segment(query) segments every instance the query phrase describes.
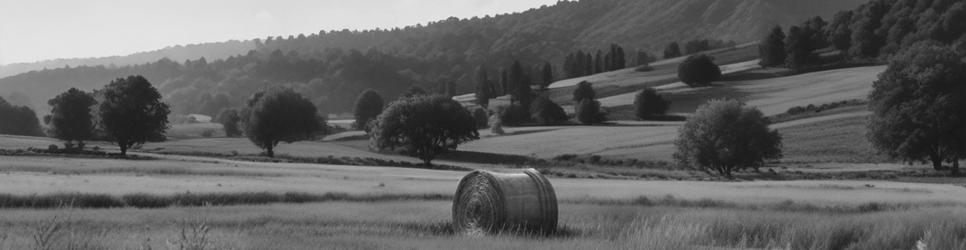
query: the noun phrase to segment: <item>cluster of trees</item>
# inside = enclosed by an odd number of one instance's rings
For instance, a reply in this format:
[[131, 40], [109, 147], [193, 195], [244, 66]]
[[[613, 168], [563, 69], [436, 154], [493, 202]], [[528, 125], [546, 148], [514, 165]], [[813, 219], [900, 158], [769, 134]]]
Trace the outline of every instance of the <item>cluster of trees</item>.
[[664, 50], [663, 55], [665, 59], [679, 57], [685, 55], [695, 54], [701, 52], [715, 49], [728, 47], [737, 45], [734, 41], [729, 42], [713, 39], [696, 39], [685, 42], [683, 50], [678, 42], [672, 42], [667, 45]]
[[38, 136], [43, 134], [36, 114], [33, 110], [26, 106], [20, 106], [14, 105], [6, 101], [4, 98], [0, 97], [0, 118], [0, 134], [32, 136]]
[[781, 28], [776, 28], [763, 39], [760, 48], [763, 66], [775, 66], [784, 65], [794, 68], [800, 68], [816, 62], [814, 50], [831, 47], [841, 51], [844, 59], [854, 61], [864, 61], [881, 62], [921, 41], [933, 41], [947, 45], [966, 44], [966, 3], [954, 0], [875, 0], [861, 6], [857, 9], [839, 12], [829, 23], [817, 16], [799, 25], [790, 27], [787, 33], [782, 32]]
[[43, 119], [50, 127], [50, 136], [66, 141], [65, 146], [69, 148], [84, 148], [84, 140], [103, 139], [116, 143], [119, 147], [122, 155], [126, 154], [127, 150], [134, 146], [150, 141], [162, 141], [168, 124], [167, 118], [170, 112], [168, 105], [161, 101], [161, 95], [146, 78], [138, 75], [115, 79], [102, 88], [91, 93], [72, 88], [47, 102], [52, 108], [51, 114]]
[[[569, 78], [579, 77], [621, 69], [627, 67], [626, 54], [620, 45], [612, 44], [606, 53], [599, 50], [594, 54], [580, 50], [576, 52], [568, 54], [565, 59], [563, 65], [564, 74]], [[645, 61], [647, 54], [645, 53]]]
[[[553, 73], [553, 67], [548, 63], [536, 64], [530, 67], [524, 67], [520, 61], [515, 61], [507, 67], [501, 68], [496, 76], [491, 78], [485, 65], [483, 65], [477, 68], [476, 86], [474, 91], [477, 103], [483, 107], [488, 107], [489, 100], [498, 96], [511, 95], [511, 101], [528, 108], [534, 97], [533, 87], [535, 86], [541, 89], [545, 89], [554, 82]], [[535, 76], [541, 76], [536, 80]]]

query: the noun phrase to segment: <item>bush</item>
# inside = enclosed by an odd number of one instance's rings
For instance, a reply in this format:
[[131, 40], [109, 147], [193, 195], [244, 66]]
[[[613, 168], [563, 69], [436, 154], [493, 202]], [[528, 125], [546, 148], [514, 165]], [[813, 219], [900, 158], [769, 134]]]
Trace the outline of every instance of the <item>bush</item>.
[[655, 89], [651, 88], [646, 88], [639, 92], [635, 97], [634, 105], [636, 110], [636, 116], [642, 120], [657, 115], [664, 115], [669, 108], [670, 102], [664, 99], [663, 96], [659, 95]]
[[499, 116], [498, 114], [493, 114], [490, 118], [489, 122], [490, 124], [491, 131], [492, 133], [498, 135], [502, 135], [506, 133], [503, 129], [502, 120]]
[[606, 120], [606, 113], [602, 112], [601, 111], [600, 103], [598, 101], [590, 99], [585, 99], [578, 104], [576, 111], [576, 116], [578, 120], [582, 123], [587, 125], [594, 124], [602, 122]]
[[449, 98], [441, 96], [419, 96], [411, 98], [398, 100], [392, 103], [375, 121], [370, 142], [372, 148], [393, 150], [400, 149], [401, 153], [421, 159], [427, 166], [439, 154], [444, 153], [457, 148], [459, 144], [472, 140], [479, 139], [476, 122], [471, 114], [459, 103]]
[[211, 129], [205, 129], [201, 134], [202, 137], [209, 138], [214, 136], [215, 132], [215, 130]]
[[701, 106], [696, 112], [680, 129], [679, 137], [675, 143], [677, 150], [673, 157], [682, 165], [698, 167], [707, 170], [716, 172], [730, 178], [733, 171], [745, 168], [757, 168], [764, 164], [765, 159], [775, 159], [781, 157], [781, 137], [776, 130], [769, 129], [770, 121], [756, 108], [745, 107], [744, 103], [734, 100], [713, 100]]
[[685, 61], [680, 64], [678, 70], [678, 75], [682, 82], [692, 87], [707, 85], [716, 80], [721, 76], [721, 69], [714, 63], [712, 58], [703, 54], [689, 56]]
[[568, 117], [564, 110], [558, 105], [550, 100], [547, 96], [541, 96], [531, 104], [530, 111], [532, 120], [542, 124], [556, 124], [568, 120]]

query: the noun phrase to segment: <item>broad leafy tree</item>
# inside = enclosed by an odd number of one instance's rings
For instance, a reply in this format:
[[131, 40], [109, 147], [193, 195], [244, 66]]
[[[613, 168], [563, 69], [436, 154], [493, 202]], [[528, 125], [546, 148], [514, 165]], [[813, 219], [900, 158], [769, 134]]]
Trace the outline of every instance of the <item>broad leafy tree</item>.
[[812, 33], [810, 29], [793, 26], [789, 30], [788, 36], [786, 39], [786, 46], [787, 57], [785, 63], [789, 68], [799, 69], [809, 65], [814, 61], [813, 58]]
[[678, 76], [682, 82], [692, 87], [708, 85], [712, 82], [718, 79], [721, 75], [721, 70], [713, 61], [711, 57], [703, 54], [689, 56], [685, 61], [680, 64], [678, 70]]
[[741, 102], [734, 100], [713, 100], [701, 106], [696, 112], [680, 129], [678, 138], [675, 143], [677, 151], [674, 156], [678, 163], [687, 166], [696, 167], [728, 177], [732, 176], [733, 171], [746, 168], [756, 168], [762, 166], [767, 159], [776, 159], [781, 157], [781, 135], [775, 130], [769, 128], [770, 122], [757, 108], [747, 107]]
[[82, 149], [84, 144], [83, 141], [91, 139], [94, 135], [94, 124], [92, 112], [92, 108], [97, 102], [92, 94], [74, 88], [72, 88], [47, 102], [52, 107], [51, 114], [45, 118], [45, 122], [50, 126], [50, 135], [55, 138], [66, 141], [65, 145], [70, 148], [74, 145], [73, 142], [77, 142], [77, 146]]
[[873, 85], [874, 88], [870, 96], [873, 115], [869, 123], [869, 139], [877, 149], [891, 156], [909, 161], [931, 162], [936, 171], [944, 169], [943, 162], [951, 163], [958, 171], [958, 161], [966, 156], [966, 90], [966, 64], [953, 49], [933, 43], [920, 43], [894, 57], [886, 70]]
[[760, 43], [759, 48], [759, 55], [761, 59], [759, 64], [764, 67], [780, 66], [784, 64], [786, 56], [785, 47], [785, 34], [780, 26], [776, 26], [772, 30]]
[[319, 121], [316, 108], [312, 103], [291, 89], [278, 87], [268, 89], [256, 99], [251, 107], [251, 113], [246, 125], [246, 135], [255, 145], [263, 149], [268, 157], [274, 157], [274, 148], [281, 142], [291, 143], [297, 141], [310, 139], [321, 130], [323, 123]]
[[376, 117], [382, 112], [384, 104], [383, 98], [374, 90], [370, 89], [361, 93], [357, 99], [355, 104], [354, 115], [355, 120], [354, 125], [355, 128], [361, 130], [369, 131], [369, 122]]
[[479, 139], [475, 118], [459, 103], [449, 98], [438, 96], [419, 96], [411, 98], [396, 100], [376, 119], [370, 139], [370, 147], [375, 149], [399, 150], [403, 154], [416, 157], [422, 160], [425, 164], [430, 165], [432, 160], [438, 155], [456, 149], [459, 144], [469, 141]]
[[162, 97], [146, 78], [140, 76], [128, 76], [130, 77], [116, 79], [107, 85], [99, 92], [103, 101], [101, 101], [98, 110], [100, 121], [99, 125], [109, 140], [115, 142], [120, 148], [122, 156], [126, 154], [127, 150], [133, 146], [142, 144], [149, 141], [157, 141], [164, 140], [164, 134], [167, 128], [168, 122], [167, 118], [170, 112], [168, 105], [162, 101]]
[[646, 88], [641, 91], [635, 96], [634, 105], [636, 113], [635, 113], [638, 118], [643, 120], [654, 116], [667, 114], [666, 113], [670, 106], [670, 101], [667, 100], [662, 96], [653, 88]]
[[592, 99], [590, 100], [596, 99], [596, 93], [593, 88], [591, 83], [586, 81], [581, 81], [583, 82], [578, 83], [576, 87], [572, 93], [572, 100], [576, 103], [578, 103], [585, 99]]
[[592, 99], [584, 99], [577, 103], [576, 110], [576, 117], [579, 122], [589, 125], [594, 124], [600, 123], [606, 120], [606, 114], [601, 111], [601, 106], [599, 101]]
[[240, 126], [241, 121], [241, 117], [238, 111], [234, 109], [223, 109], [219, 114], [217, 120], [220, 124], [222, 124], [227, 138], [228, 137], [238, 137], [242, 135], [242, 130]]

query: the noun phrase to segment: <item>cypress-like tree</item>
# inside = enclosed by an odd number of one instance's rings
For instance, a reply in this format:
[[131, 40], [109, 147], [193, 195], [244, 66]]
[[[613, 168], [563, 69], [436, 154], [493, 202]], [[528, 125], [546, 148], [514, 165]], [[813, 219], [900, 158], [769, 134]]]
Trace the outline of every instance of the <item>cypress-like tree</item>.
[[784, 39], [785, 41], [785, 34], [780, 26], [776, 26], [772, 30], [761, 42], [759, 46], [759, 53], [761, 60], [759, 64], [764, 67], [768, 67], [782, 65], [785, 63], [786, 55]]
[[548, 62], [543, 65], [542, 72], [542, 89], [546, 89], [554, 82], [553, 71], [551, 64]]
[[664, 51], [664, 58], [667, 59], [671, 58], [680, 57], [682, 54], [679, 44], [676, 42], [671, 42]]

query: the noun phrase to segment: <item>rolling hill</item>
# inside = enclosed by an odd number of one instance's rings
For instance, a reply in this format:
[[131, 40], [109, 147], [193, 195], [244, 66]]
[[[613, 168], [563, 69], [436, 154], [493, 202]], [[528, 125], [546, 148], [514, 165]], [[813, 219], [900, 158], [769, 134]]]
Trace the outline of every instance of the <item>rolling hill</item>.
[[[518, 13], [465, 19], [456, 18], [401, 28], [360, 31], [344, 30], [258, 40], [179, 47], [121, 57], [75, 60], [58, 60], [32, 64], [12, 65], [0, 70], [0, 76], [33, 69], [47, 69], [0, 79], [0, 95], [7, 96], [18, 91], [29, 98], [40, 114], [45, 113], [43, 102], [73, 85], [87, 89], [102, 86], [112, 79], [131, 74], [144, 75], [161, 88], [162, 93], [178, 113], [202, 112], [194, 109], [211, 96], [225, 95], [236, 105], [265, 84], [285, 84], [298, 88], [320, 90], [303, 92], [313, 100], [326, 100], [332, 112], [346, 111], [356, 94], [367, 88], [373, 88], [392, 98], [412, 84], [435, 92], [442, 82], [455, 82], [457, 92], [467, 93], [474, 89], [474, 69], [485, 64], [490, 72], [517, 59], [527, 65], [548, 62], [558, 67], [565, 55], [577, 49], [596, 50], [613, 43], [621, 44], [629, 53], [639, 50], [657, 52], [669, 42], [703, 38], [730, 40], [740, 42], [757, 40], [764, 30], [777, 24], [790, 25], [816, 15], [829, 16], [835, 12], [856, 7], [867, 0], [820, 0], [804, 2], [791, 0], [584, 0], [563, 2]], [[90, 66], [52, 69], [66, 64]], [[254, 53], [246, 53], [250, 45], [255, 47]], [[162, 56], [171, 60], [158, 61]], [[205, 57], [207, 61], [191, 59]], [[180, 63], [190, 58], [192, 63]]]

